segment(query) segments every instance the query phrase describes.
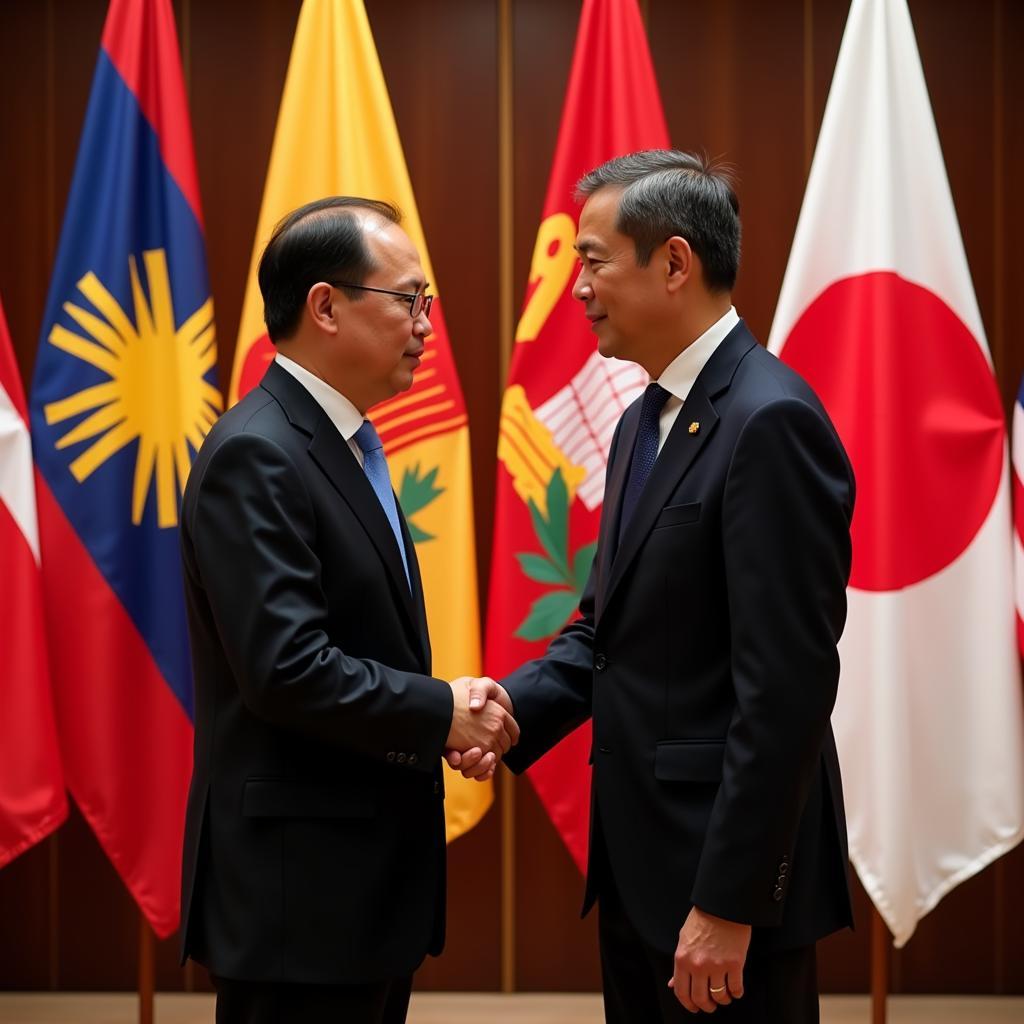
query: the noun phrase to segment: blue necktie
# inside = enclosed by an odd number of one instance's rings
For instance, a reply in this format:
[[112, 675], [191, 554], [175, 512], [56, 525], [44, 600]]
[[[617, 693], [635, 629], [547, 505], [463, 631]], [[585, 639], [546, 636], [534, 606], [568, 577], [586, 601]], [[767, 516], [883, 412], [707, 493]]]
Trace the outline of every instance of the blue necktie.
[[669, 392], [653, 381], [647, 386], [641, 406], [639, 426], [624, 494], [619, 524], [620, 539], [634, 511], [655, 463], [658, 454], [659, 432], [659, 418], [663, 407], [670, 396]]
[[353, 436], [364, 455], [363, 469], [382, 507], [394, 534], [405, 570], [407, 581], [411, 587], [407, 558], [398, 515], [397, 507], [382, 443], [372, 423], [367, 419]]

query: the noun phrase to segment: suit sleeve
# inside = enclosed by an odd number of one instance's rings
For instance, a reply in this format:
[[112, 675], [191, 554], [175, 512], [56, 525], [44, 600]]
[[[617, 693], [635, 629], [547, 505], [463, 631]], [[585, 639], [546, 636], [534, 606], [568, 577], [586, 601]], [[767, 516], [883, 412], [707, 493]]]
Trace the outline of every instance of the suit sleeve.
[[844, 627], [851, 552], [849, 528], [853, 503], [852, 473], [837, 437], [820, 413], [800, 399], [784, 399], [757, 409], [740, 433], [729, 469], [723, 501], [723, 544], [732, 639], [731, 667], [737, 705], [727, 734], [722, 782], [712, 810], [691, 899], [702, 911], [760, 927], [780, 924], [785, 903], [784, 892], [775, 889], [782, 861], [795, 873], [803, 866], [791, 862], [799, 820], [820, 759], [840, 676], [837, 643]]
[[194, 569], [206, 594], [222, 646], [246, 707], [254, 714], [284, 728], [341, 745], [351, 751], [385, 761], [387, 750], [417, 751], [417, 770], [434, 771], [450, 728], [454, 702], [449, 685], [429, 676], [401, 671], [369, 659], [351, 657], [332, 643], [327, 633], [328, 611], [315, 544], [317, 525], [303, 479], [286, 453], [271, 440], [254, 434], [236, 434], [224, 440], [205, 467], [186, 528], [195, 552]]
[[552, 642], [542, 658], [529, 662], [501, 681], [513, 702], [515, 718], [521, 729], [520, 741], [504, 758], [505, 763], [515, 774], [524, 771], [576, 727], [590, 717], [592, 705], [595, 567], [592, 568], [579, 605], [580, 618], [566, 626]]

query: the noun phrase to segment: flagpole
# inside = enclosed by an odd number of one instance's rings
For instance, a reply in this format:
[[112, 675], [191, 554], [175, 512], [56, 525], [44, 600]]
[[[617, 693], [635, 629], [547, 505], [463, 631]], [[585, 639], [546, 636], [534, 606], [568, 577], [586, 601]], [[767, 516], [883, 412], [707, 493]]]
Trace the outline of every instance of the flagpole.
[[887, 999], [889, 984], [889, 949], [890, 935], [887, 927], [876, 907], [872, 906], [871, 955], [872, 1024], [886, 1024], [887, 1014]]
[[[511, 0], [499, 0], [498, 25], [498, 86], [499, 284], [499, 338], [500, 348], [498, 394], [504, 394], [513, 345], [514, 299], [513, 87], [513, 32]], [[503, 768], [499, 773], [501, 802], [501, 991], [508, 993], [516, 990], [515, 942], [516, 934], [515, 909], [515, 783], [511, 772]]]
[[139, 1024], [153, 1024], [154, 1020], [155, 960], [154, 945], [154, 934], [144, 914], [140, 912], [138, 985], [139, 1003]]

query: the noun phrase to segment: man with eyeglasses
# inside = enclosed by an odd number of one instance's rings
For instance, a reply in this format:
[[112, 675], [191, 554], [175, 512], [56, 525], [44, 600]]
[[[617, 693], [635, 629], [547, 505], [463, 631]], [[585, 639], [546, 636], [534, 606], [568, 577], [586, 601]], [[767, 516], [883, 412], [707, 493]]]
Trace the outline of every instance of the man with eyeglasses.
[[431, 301], [418, 254], [389, 203], [334, 196], [305, 205], [279, 223], [262, 256], [258, 275], [269, 336], [278, 350], [261, 383], [215, 425], [199, 452], [184, 495], [181, 534], [195, 685], [195, 759], [186, 820], [182, 909], [183, 954], [209, 967], [217, 989], [217, 1022], [246, 1024], [339, 1021], [391, 1024], [405, 1020], [414, 969], [443, 946], [445, 882], [442, 751], [476, 749], [500, 756], [518, 740], [518, 728], [507, 709], [491, 698], [471, 713], [467, 680], [447, 683], [432, 677], [423, 593], [413, 544], [390, 483], [384, 451], [366, 410], [410, 387], [429, 335]]

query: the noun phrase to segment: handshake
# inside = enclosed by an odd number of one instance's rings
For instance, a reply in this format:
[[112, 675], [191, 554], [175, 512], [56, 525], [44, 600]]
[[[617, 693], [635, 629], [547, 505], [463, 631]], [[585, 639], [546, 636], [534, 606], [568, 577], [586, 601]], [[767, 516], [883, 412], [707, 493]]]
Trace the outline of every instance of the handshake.
[[454, 699], [454, 710], [451, 727], [446, 743], [445, 758], [450, 767], [461, 772], [464, 777], [483, 782], [492, 778], [500, 759], [519, 739], [519, 727], [512, 715], [512, 703], [505, 689], [491, 678], [460, 677], [451, 683]]

